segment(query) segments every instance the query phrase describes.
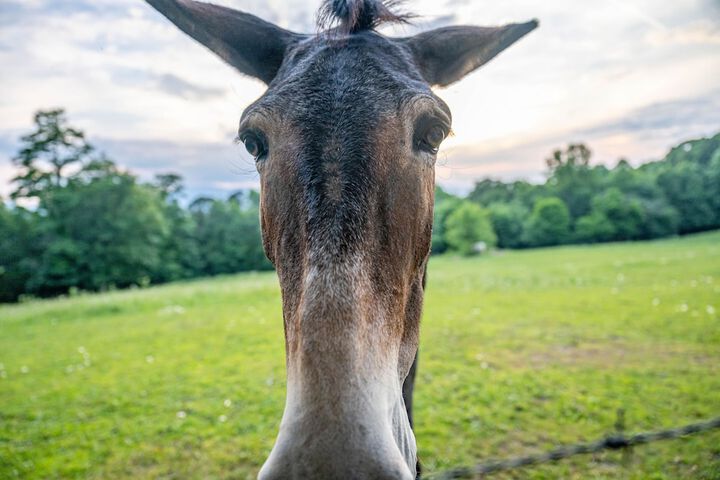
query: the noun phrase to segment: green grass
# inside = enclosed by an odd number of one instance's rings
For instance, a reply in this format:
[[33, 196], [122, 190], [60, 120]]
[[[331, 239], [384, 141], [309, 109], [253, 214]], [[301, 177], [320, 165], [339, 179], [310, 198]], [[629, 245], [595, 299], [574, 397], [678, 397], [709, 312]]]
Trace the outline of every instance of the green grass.
[[[421, 361], [416, 396], [417, 439], [426, 472], [484, 459], [540, 452], [560, 443], [594, 439], [613, 431], [617, 408], [625, 408], [628, 431], [665, 428], [720, 415], [720, 232], [664, 241], [510, 252], [469, 260], [450, 257], [432, 259], [421, 338]], [[0, 308], [0, 478], [179, 479], [252, 479], [273, 444], [284, 403], [284, 353], [277, 278], [269, 273], [232, 276], [145, 289], [26, 303]], [[720, 432], [637, 447], [631, 454], [611, 452], [523, 470], [493, 478], [661, 479], [669, 478], [720, 478]]]

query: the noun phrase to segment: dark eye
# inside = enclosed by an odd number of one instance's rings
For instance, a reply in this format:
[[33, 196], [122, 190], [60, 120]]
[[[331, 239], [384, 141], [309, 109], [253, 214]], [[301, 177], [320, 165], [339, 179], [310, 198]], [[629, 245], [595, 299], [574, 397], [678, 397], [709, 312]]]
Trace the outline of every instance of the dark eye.
[[447, 136], [446, 129], [442, 126], [438, 124], [432, 124], [421, 133], [417, 138], [417, 147], [420, 149], [433, 154], [436, 154], [441, 144]]
[[428, 145], [436, 151], [445, 138], [445, 132], [443, 128], [437, 125], [435, 125], [429, 129], [425, 136], [425, 140]]
[[257, 160], [262, 157], [267, 153], [267, 148], [264, 140], [261, 136], [256, 133], [252, 132], [249, 132], [242, 134], [241, 139], [247, 151], [251, 156]]

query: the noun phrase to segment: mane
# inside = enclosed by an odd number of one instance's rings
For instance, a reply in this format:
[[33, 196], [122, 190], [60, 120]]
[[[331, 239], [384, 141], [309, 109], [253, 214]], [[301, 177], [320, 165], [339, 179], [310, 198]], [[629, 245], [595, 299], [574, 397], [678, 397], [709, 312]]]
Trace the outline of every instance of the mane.
[[368, 30], [372, 30], [382, 24], [389, 23], [409, 23], [413, 15], [395, 11], [403, 1], [401, 0], [324, 0], [318, 14], [317, 25], [322, 30], [330, 29], [334, 27], [343, 33], [350, 34]]

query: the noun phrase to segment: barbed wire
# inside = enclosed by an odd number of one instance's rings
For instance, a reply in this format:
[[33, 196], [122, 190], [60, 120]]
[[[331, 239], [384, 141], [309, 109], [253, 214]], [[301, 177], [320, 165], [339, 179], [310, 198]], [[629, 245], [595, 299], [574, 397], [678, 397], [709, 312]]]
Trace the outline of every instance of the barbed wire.
[[472, 467], [461, 467], [433, 474], [423, 477], [427, 480], [442, 480], [465, 479], [543, 463], [555, 462], [575, 455], [596, 453], [606, 450], [618, 450], [662, 440], [668, 440], [709, 431], [715, 429], [720, 429], [720, 416], [706, 421], [690, 424], [680, 427], [664, 430], [640, 433], [628, 436], [621, 433], [608, 436], [594, 442], [562, 446], [541, 454], [516, 457], [498, 461], [492, 461], [476, 465]]

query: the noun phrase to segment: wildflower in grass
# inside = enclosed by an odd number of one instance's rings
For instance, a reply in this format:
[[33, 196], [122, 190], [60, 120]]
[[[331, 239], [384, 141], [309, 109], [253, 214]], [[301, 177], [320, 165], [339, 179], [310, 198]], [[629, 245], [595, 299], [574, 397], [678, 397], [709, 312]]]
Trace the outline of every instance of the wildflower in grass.
[[219, 422], [223, 423], [227, 421], [227, 416], [225, 415], [220, 415], [218, 418]]
[[226, 399], [223, 401], [223, 405], [227, 408], [230, 408], [232, 404], [232, 401], [230, 399]]
[[145, 358], [145, 359], [148, 364], [152, 364], [155, 361], [154, 356], [150, 355], [147, 355]]
[[653, 306], [656, 307], [660, 305], [660, 299], [658, 298], [653, 298], [652, 303]]
[[707, 305], [706, 307], [706, 311], [708, 315], [714, 316], [716, 311], [714, 307], [711, 305]]
[[185, 313], [185, 308], [179, 305], [170, 305], [161, 309], [158, 313], [162, 315], [181, 315]]
[[688, 311], [689, 309], [688, 305], [685, 303], [682, 304], [678, 306], [678, 311], [684, 313]]
[[22, 374], [26, 374], [29, 373], [29, 367], [28, 367], [24, 365], [22, 367], [21, 365], [20, 371]]
[[184, 419], [187, 417], [187, 413], [185, 411], [181, 410], [176, 413], [176, 417], [179, 419]]

